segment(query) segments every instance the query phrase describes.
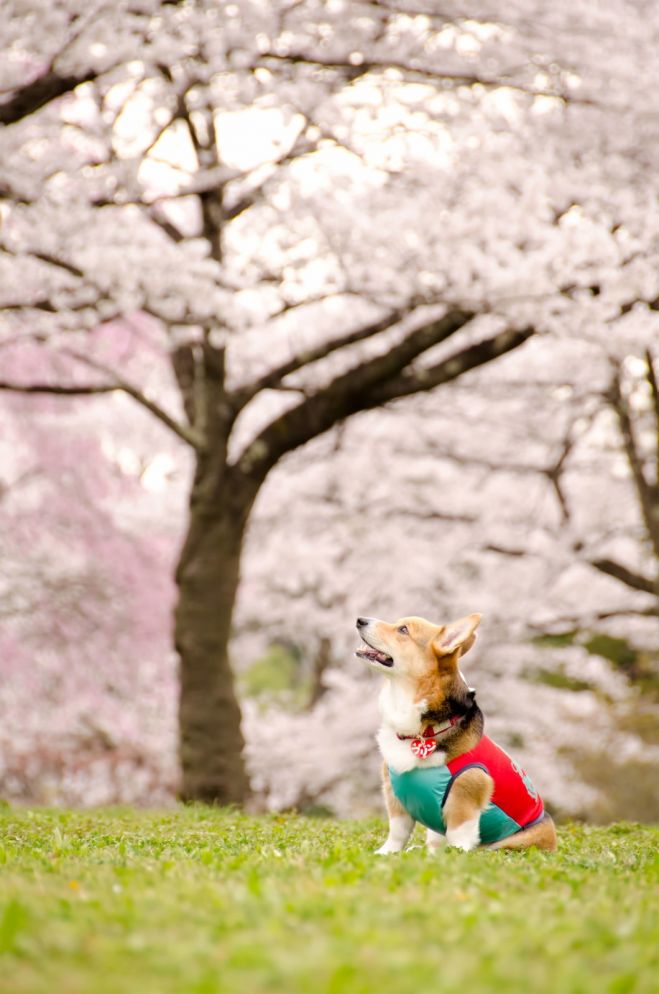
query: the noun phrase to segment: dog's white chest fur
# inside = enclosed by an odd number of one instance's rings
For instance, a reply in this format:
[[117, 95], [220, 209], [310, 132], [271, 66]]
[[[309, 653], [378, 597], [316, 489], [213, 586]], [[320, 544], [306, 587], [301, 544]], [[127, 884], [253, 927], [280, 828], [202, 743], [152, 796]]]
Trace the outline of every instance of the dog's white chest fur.
[[427, 708], [427, 702], [423, 700], [414, 702], [412, 689], [393, 681], [385, 683], [380, 694], [379, 703], [382, 722], [376, 738], [381, 753], [387, 765], [398, 773], [406, 772], [416, 767], [424, 767], [441, 766], [445, 764], [445, 752], [437, 750], [425, 759], [415, 756], [410, 747], [410, 739], [399, 739], [398, 735], [413, 736], [420, 736], [422, 731], [421, 716]]

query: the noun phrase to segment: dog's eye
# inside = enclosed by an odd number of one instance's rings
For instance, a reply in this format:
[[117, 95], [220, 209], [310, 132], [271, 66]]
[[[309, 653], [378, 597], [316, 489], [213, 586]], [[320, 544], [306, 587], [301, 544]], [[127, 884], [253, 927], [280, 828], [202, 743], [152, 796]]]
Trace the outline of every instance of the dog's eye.
[[403, 625], [398, 628], [398, 633], [404, 635], [409, 635], [409, 631], [407, 627], [408, 626]]

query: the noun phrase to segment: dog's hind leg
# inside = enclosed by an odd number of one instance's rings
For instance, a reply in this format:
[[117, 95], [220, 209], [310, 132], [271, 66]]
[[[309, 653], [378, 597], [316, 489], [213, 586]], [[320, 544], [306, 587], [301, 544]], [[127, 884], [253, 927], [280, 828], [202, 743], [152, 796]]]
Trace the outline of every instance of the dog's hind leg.
[[557, 847], [557, 839], [555, 826], [553, 820], [549, 815], [545, 814], [544, 818], [535, 824], [508, 837], [486, 847], [492, 849], [520, 849], [534, 846], [538, 848], [550, 851], [555, 851]]
[[412, 833], [415, 823], [412, 817], [394, 795], [391, 785], [388, 767], [386, 763], [382, 766], [382, 788], [389, 821], [389, 833], [386, 841], [375, 853], [380, 854], [387, 854], [399, 852], [404, 849]]

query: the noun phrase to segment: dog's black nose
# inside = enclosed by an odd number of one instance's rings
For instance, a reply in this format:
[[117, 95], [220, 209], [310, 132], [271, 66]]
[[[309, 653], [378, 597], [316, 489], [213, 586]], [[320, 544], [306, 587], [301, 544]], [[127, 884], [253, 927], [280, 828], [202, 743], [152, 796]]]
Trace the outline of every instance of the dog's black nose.
[[364, 627], [368, 625], [368, 619], [360, 617], [357, 619], [356, 626], [359, 628]]

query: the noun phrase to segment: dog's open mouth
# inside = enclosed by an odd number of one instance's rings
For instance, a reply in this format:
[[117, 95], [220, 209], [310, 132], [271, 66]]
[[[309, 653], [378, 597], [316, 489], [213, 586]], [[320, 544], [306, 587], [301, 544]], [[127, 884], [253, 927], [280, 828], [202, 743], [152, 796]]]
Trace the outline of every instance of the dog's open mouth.
[[374, 648], [362, 638], [365, 645], [357, 649], [355, 653], [358, 657], [366, 659], [371, 662], [374, 662], [389, 667], [393, 666], [393, 659], [385, 653]]

